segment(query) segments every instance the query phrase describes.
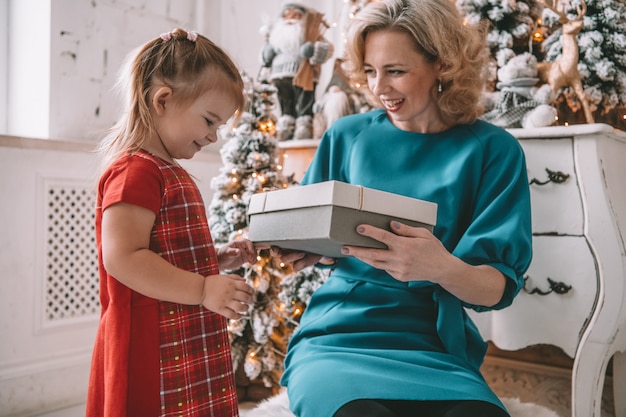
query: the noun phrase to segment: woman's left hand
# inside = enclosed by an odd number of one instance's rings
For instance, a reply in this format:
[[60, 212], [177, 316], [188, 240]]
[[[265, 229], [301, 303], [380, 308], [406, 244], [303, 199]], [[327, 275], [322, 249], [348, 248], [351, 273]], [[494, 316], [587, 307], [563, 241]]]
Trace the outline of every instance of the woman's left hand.
[[376, 249], [353, 246], [343, 246], [343, 253], [357, 258], [375, 268], [384, 270], [397, 280], [405, 282], [420, 280], [426, 280], [437, 283], [437, 277], [445, 276], [446, 272], [457, 260], [429, 230], [421, 227], [412, 227], [393, 220], [390, 225], [392, 232], [369, 225], [364, 224], [357, 227], [357, 233], [375, 239], [387, 245], [388, 249]]
[[253, 243], [247, 239], [237, 239], [217, 249], [217, 254], [220, 270], [230, 270], [235, 269], [246, 263], [256, 263], [257, 259], [257, 252]]

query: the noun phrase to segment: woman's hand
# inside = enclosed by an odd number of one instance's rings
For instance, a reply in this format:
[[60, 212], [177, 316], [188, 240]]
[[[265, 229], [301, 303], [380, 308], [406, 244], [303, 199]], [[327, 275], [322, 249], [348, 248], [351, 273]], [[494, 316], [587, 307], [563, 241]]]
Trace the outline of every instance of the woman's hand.
[[436, 237], [425, 228], [413, 227], [392, 220], [391, 232], [368, 225], [358, 225], [357, 233], [370, 237], [387, 245], [388, 249], [374, 249], [351, 246], [345, 246], [341, 249], [344, 254], [353, 256], [375, 268], [383, 270], [396, 279], [403, 282], [416, 281], [428, 281], [438, 284], [459, 299], [470, 304], [480, 305], [489, 307], [495, 305], [501, 300], [506, 284], [506, 277], [494, 267], [487, 265], [470, 265], [450, 253]]
[[375, 268], [384, 270], [395, 279], [405, 282], [419, 280], [426, 280], [437, 282], [437, 278], [447, 272], [451, 263], [458, 261], [429, 230], [421, 227], [412, 227], [392, 220], [391, 225], [391, 232], [369, 225], [358, 225], [357, 233], [374, 239], [387, 245], [388, 249], [376, 249], [353, 246], [344, 246], [341, 251], [347, 255], [353, 256]]
[[217, 249], [217, 256], [220, 270], [230, 270], [235, 269], [246, 263], [256, 263], [257, 257], [257, 252], [253, 243], [247, 239], [237, 239]]

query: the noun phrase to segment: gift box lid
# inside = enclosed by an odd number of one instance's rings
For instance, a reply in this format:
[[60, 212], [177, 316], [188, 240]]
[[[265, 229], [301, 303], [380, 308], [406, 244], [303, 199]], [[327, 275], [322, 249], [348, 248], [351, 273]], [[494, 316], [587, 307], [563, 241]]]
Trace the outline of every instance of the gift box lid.
[[327, 181], [314, 184], [255, 194], [251, 198], [248, 208], [248, 215], [287, 210], [291, 210], [306, 207], [331, 205], [382, 214], [389, 216], [412, 220], [432, 225], [436, 225], [437, 211], [437, 204], [432, 202], [417, 199], [392, 193], [336, 181]]

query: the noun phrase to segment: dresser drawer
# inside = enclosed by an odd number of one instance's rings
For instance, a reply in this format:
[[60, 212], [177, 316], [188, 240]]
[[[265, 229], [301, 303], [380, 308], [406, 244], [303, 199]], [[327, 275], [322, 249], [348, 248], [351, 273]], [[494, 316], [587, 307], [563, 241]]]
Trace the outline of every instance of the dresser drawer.
[[526, 156], [528, 176], [530, 180], [533, 230], [534, 234], [583, 235], [583, 214], [581, 197], [575, 174], [573, 148], [573, 140], [569, 138], [563, 139], [539, 140], [520, 140]]
[[[593, 309], [597, 292], [597, 275], [594, 259], [584, 237], [572, 236], [535, 236], [533, 242], [533, 261], [527, 273], [526, 291], [537, 289], [544, 292], [550, 291], [549, 278], [555, 282], [559, 282], [572, 287], [567, 292], [560, 294], [554, 291], [544, 295], [530, 294], [523, 290], [516, 298], [511, 306], [502, 310], [485, 313], [472, 313], [484, 336], [493, 340], [500, 349], [515, 350], [528, 346], [539, 344], [549, 344], [561, 347], [568, 356], [574, 357], [580, 336]], [[480, 316], [491, 315], [490, 319]]]

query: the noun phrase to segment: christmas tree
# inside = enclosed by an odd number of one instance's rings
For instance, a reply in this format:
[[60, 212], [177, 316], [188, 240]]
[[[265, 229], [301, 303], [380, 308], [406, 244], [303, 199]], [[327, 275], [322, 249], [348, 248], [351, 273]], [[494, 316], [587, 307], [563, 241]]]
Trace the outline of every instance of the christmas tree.
[[485, 24], [488, 32], [487, 39], [491, 54], [496, 62], [498, 67], [502, 67], [510, 58], [523, 52], [528, 52], [532, 47], [532, 36], [536, 27], [537, 18], [541, 11], [536, 0], [457, 0], [456, 5], [468, 24], [476, 25]]
[[[597, 109], [596, 114], [596, 121], [604, 121], [616, 126], [621, 116], [625, 113], [626, 101], [626, 5], [623, 0], [586, 0], [584, 5], [582, 0], [572, 0], [561, 5], [566, 15], [572, 19], [576, 18], [583, 5], [586, 9], [583, 19], [583, 27], [578, 35], [579, 61], [578, 67], [586, 95], [593, 109]], [[562, 55], [562, 34], [557, 14], [544, 8], [543, 25], [554, 29], [543, 42], [545, 61], [557, 61]], [[576, 112], [580, 106], [571, 91], [566, 89], [564, 93], [570, 108]], [[612, 121], [606, 117], [612, 110], [616, 117]]]
[[[276, 392], [283, 369], [283, 362], [289, 340], [312, 293], [326, 278], [322, 272], [312, 267], [295, 273], [289, 265], [282, 264], [279, 259], [270, 256], [269, 250], [265, 249], [259, 251], [256, 265], [245, 265], [239, 270], [233, 272], [244, 276], [256, 290], [255, 302], [246, 318], [228, 321], [240, 400], [258, 401]], [[246, 237], [248, 224], [246, 212], [252, 194], [295, 185], [293, 178], [283, 175], [277, 161], [277, 143], [275, 125], [276, 118], [272, 112], [276, 102], [276, 88], [267, 83], [256, 83], [244, 74], [249, 105], [249, 110], [240, 115], [238, 124], [232, 129], [225, 129], [221, 132], [226, 141], [220, 151], [223, 163], [219, 175], [214, 178], [211, 185], [215, 192], [209, 208], [209, 224], [216, 244]]]
[[[585, 0], [584, 26], [577, 36], [579, 55], [578, 69], [585, 92], [586, 98], [595, 114], [595, 121], [607, 123], [622, 129], [626, 128], [626, 27], [626, 3], [622, 0]], [[512, 57], [525, 52], [532, 52], [540, 62], [553, 62], [559, 60], [563, 54], [562, 34], [560, 17], [546, 7], [545, 3], [539, 0], [456, 0], [456, 5], [469, 24], [486, 24], [488, 29], [488, 42], [495, 64], [493, 77], [495, 82], [495, 69], [504, 66]], [[563, 88], [555, 104], [559, 111], [559, 124], [586, 123], [580, 104], [572, 88]], [[573, 20], [577, 18], [578, 10], [583, 4], [583, 0], [557, 0], [555, 5]]]
[[215, 192], [210, 207], [210, 225], [214, 239], [218, 243], [228, 242], [241, 236], [247, 225], [246, 212], [251, 195], [267, 189], [284, 188], [290, 185], [290, 179], [283, 176], [279, 171], [275, 157], [277, 144], [273, 136], [275, 129], [272, 113], [273, 99], [276, 93], [274, 87], [269, 84], [256, 84], [244, 74], [249, 106], [248, 110], [239, 116], [238, 125], [231, 129], [226, 127], [220, 131], [226, 142], [220, 150], [223, 165], [218, 176], [213, 179], [211, 187]]

